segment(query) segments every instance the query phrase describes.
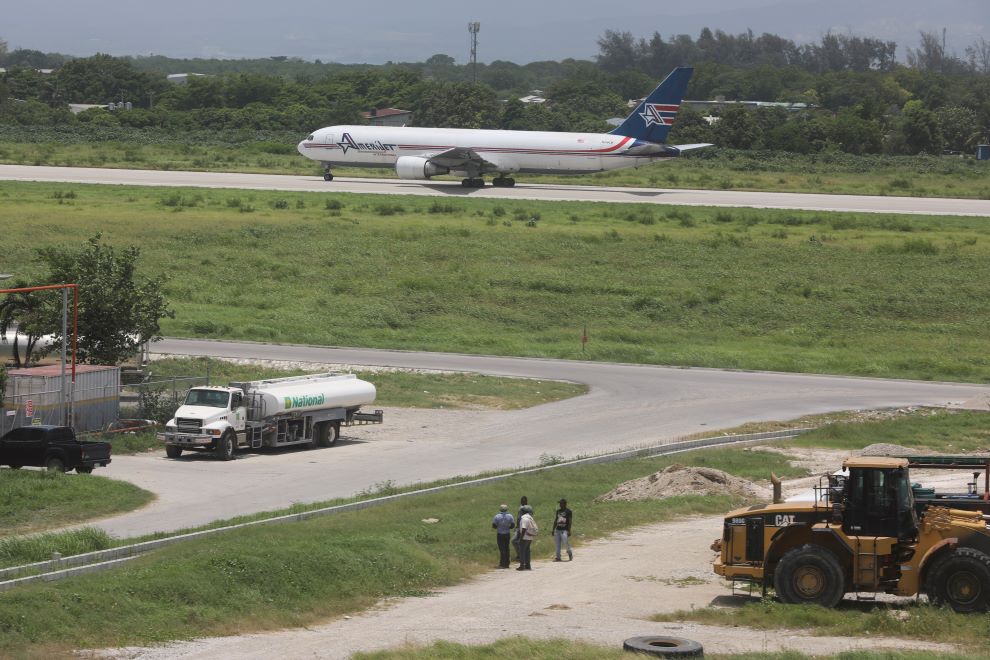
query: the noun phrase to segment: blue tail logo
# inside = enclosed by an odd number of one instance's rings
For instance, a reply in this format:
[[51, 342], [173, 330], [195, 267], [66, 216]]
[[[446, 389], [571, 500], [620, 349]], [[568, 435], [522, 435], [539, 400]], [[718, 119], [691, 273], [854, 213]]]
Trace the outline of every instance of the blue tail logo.
[[672, 126], [693, 71], [691, 67], [678, 67], [671, 72], [657, 87], [625, 120], [621, 125], [610, 132], [612, 134], [625, 136], [656, 143], [663, 143]]

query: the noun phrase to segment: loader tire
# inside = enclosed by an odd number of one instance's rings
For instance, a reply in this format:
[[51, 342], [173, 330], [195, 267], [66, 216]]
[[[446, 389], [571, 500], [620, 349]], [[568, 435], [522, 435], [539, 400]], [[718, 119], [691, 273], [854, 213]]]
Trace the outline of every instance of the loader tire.
[[829, 608], [835, 607], [843, 598], [845, 586], [844, 572], [835, 554], [825, 548], [806, 544], [785, 553], [778, 564], [774, 574], [774, 585], [777, 595], [783, 602], [793, 604], [815, 604]]
[[938, 606], [948, 605], [957, 613], [990, 612], [990, 555], [972, 548], [957, 548], [956, 550], [938, 560], [929, 572], [926, 591], [932, 603]]

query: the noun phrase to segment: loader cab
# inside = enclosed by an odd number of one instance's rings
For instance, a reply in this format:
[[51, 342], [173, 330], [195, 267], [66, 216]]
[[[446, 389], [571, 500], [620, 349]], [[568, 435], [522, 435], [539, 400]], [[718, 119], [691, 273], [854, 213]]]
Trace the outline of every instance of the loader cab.
[[847, 460], [844, 465], [849, 474], [844, 483], [842, 521], [843, 531], [849, 536], [865, 536], [888, 537], [906, 541], [917, 537], [918, 523], [906, 460], [891, 458], [858, 458]]

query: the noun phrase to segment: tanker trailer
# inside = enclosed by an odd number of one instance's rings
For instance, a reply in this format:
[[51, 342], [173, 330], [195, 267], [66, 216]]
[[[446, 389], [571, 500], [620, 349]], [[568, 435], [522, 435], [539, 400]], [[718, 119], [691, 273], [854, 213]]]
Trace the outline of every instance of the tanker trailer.
[[157, 438], [164, 443], [168, 458], [178, 458], [186, 450], [210, 452], [222, 460], [231, 460], [235, 450], [304, 445], [311, 447], [328, 447], [335, 444], [339, 436], [340, 427], [361, 423], [382, 423], [383, 414], [381, 410], [370, 413], [360, 413], [360, 407], [375, 401], [376, 391], [374, 385], [351, 374], [325, 373], [246, 382], [235, 382], [226, 387], [194, 387], [189, 390], [183, 403]]

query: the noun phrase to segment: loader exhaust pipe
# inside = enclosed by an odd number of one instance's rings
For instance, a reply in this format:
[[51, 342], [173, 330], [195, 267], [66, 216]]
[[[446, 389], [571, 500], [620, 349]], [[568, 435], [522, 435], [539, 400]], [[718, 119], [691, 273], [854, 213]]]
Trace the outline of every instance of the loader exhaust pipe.
[[782, 483], [779, 477], [778, 477], [771, 471], [771, 481], [773, 488], [773, 502], [774, 504], [782, 502]]

